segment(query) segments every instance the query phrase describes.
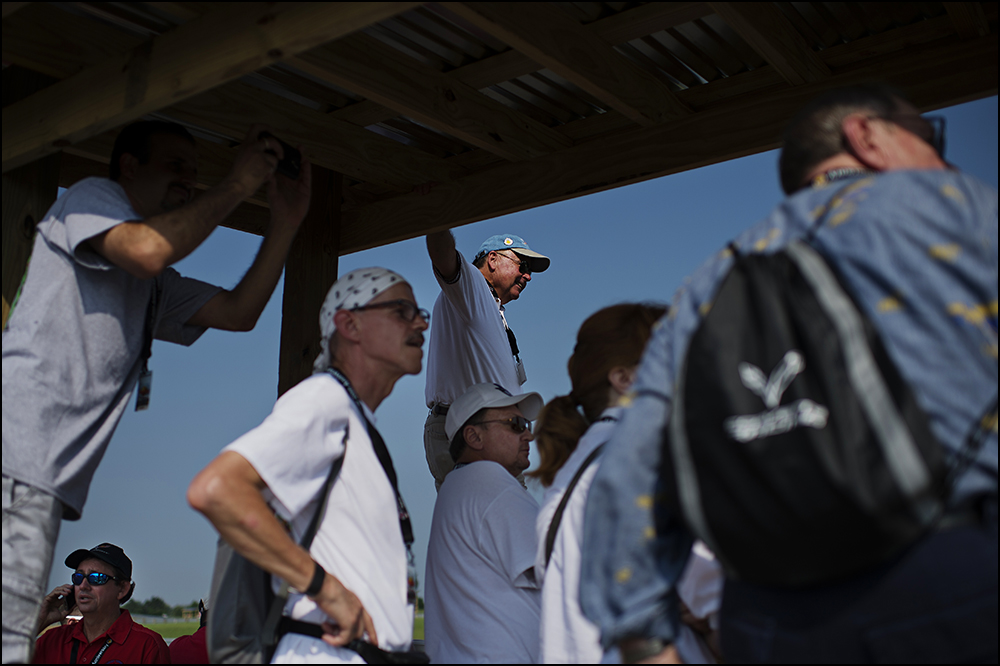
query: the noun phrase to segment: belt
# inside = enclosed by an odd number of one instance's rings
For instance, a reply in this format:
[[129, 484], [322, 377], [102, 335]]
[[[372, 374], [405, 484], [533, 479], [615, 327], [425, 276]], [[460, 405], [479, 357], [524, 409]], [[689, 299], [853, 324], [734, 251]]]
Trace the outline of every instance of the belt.
[[[425, 653], [413, 650], [406, 652], [391, 652], [383, 650], [377, 646], [361, 640], [356, 639], [351, 641], [343, 647], [356, 652], [369, 664], [429, 664], [429, 659]], [[277, 630], [278, 638], [288, 633], [295, 633], [321, 639], [324, 633], [321, 626], [296, 620], [283, 616], [279, 622]]]
[[450, 406], [449, 404], [439, 403], [435, 403], [430, 409], [432, 415], [437, 416], [444, 416], [448, 413]]

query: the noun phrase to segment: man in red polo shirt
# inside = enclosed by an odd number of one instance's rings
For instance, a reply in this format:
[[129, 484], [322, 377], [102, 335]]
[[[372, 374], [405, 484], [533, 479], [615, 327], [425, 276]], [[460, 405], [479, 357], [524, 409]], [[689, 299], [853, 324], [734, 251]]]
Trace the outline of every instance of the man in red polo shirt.
[[131, 581], [132, 563], [119, 546], [103, 543], [90, 550], [76, 550], [64, 562], [73, 571], [72, 584], [57, 587], [44, 599], [38, 622], [38, 631], [55, 622], [63, 621], [75, 600], [82, 616], [82, 621], [53, 628], [38, 638], [33, 663], [106, 663], [171, 664], [167, 645], [159, 634], [133, 622], [129, 612], [119, 607], [131, 597], [135, 584]]

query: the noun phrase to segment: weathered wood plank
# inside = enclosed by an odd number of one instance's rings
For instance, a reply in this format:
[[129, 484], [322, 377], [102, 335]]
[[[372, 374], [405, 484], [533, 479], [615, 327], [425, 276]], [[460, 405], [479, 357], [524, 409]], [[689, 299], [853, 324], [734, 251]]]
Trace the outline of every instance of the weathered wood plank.
[[286, 262], [282, 308], [281, 341], [280, 340], [278, 396], [311, 374], [313, 361], [320, 351], [319, 311], [328, 290], [337, 279], [342, 181], [341, 175], [322, 168], [313, 169], [312, 195], [309, 212], [298, 232]]
[[783, 124], [807, 101], [824, 90], [861, 81], [880, 80], [903, 89], [923, 111], [997, 94], [997, 39], [988, 37], [971, 42], [944, 41], [938, 46], [924, 45], [849, 68], [819, 83], [796, 86], [773, 86], [760, 94], [744, 95], [689, 117], [658, 126], [615, 135], [522, 164], [504, 165], [432, 189], [427, 195], [406, 195], [360, 207], [345, 213], [341, 241], [342, 253], [349, 253], [488, 218], [759, 152], [777, 147]]
[[271, 126], [276, 134], [293, 145], [301, 143], [310, 159], [317, 165], [334, 170], [356, 179], [371, 182], [401, 191], [409, 191], [414, 185], [432, 181], [446, 181], [462, 175], [465, 171], [461, 167], [352, 124], [337, 120], [328, 115], [240, 82], [235, 82], [214, 89], [164, 110], [164, 115], [241, 140], [252, 123], [263, 122]]
[[137, 46], [129, 52], [112, 57], [3, 110], [3, 172], [56, 151], [67, 141], [76, 142], [193, 96], [272, 63], [337, 38], [412, 7], [419, 3], [257, 3], [236, 5], [211, 12]]
[[351, 91], [392, 109], [398, 114], [408, 117], [511, 161], [528, 159], [569, 146], [570, 142], [553, 130], [483, 95], [473, 88], [426, 66], [369, 36], [354, 35], [313, 50], [290, 60], [290, 64], [318, 78]]
[[978, 38], [989, 34], [990, 28], [981, 2], [945, 2], [944, 5], [957, 33], [962, 40], [969, 40]]
[[756, 51], [772, 65], [791, 85], [801, 85], [820, 81], [832, 75], [830, 69], [785, 16], [770, 2], [708, 2], [710, 7]]
[[442, 3], [450, 10], [524, 54], [534, 61], [558, 74], [637, 123], [648, 126], [687, 115], [691, 112], [662, 81], [619, 53], [610, 45], [556, 8], [540, 3], [450, 3]]

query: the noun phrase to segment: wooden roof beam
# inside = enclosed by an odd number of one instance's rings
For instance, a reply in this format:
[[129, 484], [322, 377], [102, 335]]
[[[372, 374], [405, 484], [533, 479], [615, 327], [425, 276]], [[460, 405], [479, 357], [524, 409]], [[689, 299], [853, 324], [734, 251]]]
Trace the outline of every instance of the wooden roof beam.
[[2, 19], [5, 19], [18, 10], [30, 4], [29, 2], [2, 2]]
[[3, 172], [57, 151], [66, 142], [79, 141], [205, 91], [260, 68], [383, 20], [419, 4], [411, 2], [357, 3], [260, 3], [227, 5], [143, 43], [128, 52], [110, 58], [3, 110], [2, 165]]
[[341, 253], [350, 253], [489, 218], [760, 152], [777, 147], [784, 124], [802, 105], [824, 91], [859, 81], [884, 81], [905, 91], [919, 109], [937, 108], [996, 94], [998, 47], [997, 40], [986, 38], [970, 42], [946, 42], [936, 47], [922, 44], [853, 68], [817, 83], [794, 87], [774, 86], [670, 123], [634, 131], [583, 144], [527, 163], [502, 165], [432, 189], [428, 194], [403, 196], [363, 206], [344, 213]]
[[465, 174], [463, 167], [344, 121], [239, 81], [205, 92], [162, 111], [165, 116], [239, 140], [243, 138], [250, 125], [257, 122], [267, 123], [279, 137], [292, 144], [302, 144], [309, 159], [315, 163], [353, 178], [408, 193], [413, 186], [431, 181], [445, 182]]
[[624, 56], [607, 43], [556, 8], [542, 3], [502, 3], [486, 2], [462, 3], [446, 2], [443, 6], [545, 67], [566, 79], [640, 125], [650, 126], [692, 113], [661, 80]]
[[831, 76], [832, 72], [792, 24], [772, 2], [708, 2], [709, 6], [761, 56], [778, 71], [789, 84], [796, 86], [818, 82]]
[[985, 36], [990, 32], [989, 24], [985, 15], [981, 2], [945, 2], [944, 5], [955, 29], [961, 39], [965, 41]]
[[367, 35], [358, 34], [333, 42], [289, 60], [289, 64], [324, 81], [351, 91], [445, 133], [511, 161], [530, 159], [571, 145], [571, 141], [552, 129], [482, 94], [476, 89], [405, 56], [398, 51]]

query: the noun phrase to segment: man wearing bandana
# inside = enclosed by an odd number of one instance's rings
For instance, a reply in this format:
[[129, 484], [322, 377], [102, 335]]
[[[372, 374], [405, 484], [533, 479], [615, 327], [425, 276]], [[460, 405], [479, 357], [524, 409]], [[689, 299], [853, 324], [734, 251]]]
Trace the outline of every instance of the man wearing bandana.
[[549, 266], [551, 259], [530, 249], [521, 237], [511, 234], [498, 234], [484, 241], [471, 264], [457, 251], [453, 235], [447, 230], [426, 236], [428, 251], [441, 292], [434, 306], [435, 325], [429, 344], [425, 399], [430, 412], [425, 424], [424, 443], [428, 465], [438, 490], [453, 466], [445, 430], [445, 421], [449, 406], [475, 384], [486, 382], [497, 384], [514, 395], [527, 380], [516, 340], [505, 318], [505, 305], [520, 297], [535, 273], [544, 272]]
[[[306, 658], [345, 663], [358, 660], [356, 638], [390, 651], [407, 651], [412, 638], [412, 609], [407, 602], [407, 569], [412, 530], [398, 491], [392, 461], [375, 426], [374, 412], [403, 375], [420, 373], [429, 314], [417, 306], [410, 285], [399, 275], [383, 268], [366, 268], [347, 273], [332, 286], [320, 312], [322, 351], [314, 365], [314, 374], [284, 394], [261, 425], [233, 442], [193, 480], [188, 492], [189, 503], [207, 517], [234, 549], [274, 576], [275, 586], [284, 579], [292, 589], [284, 609], [274, 663], [301, 661]], [[343, 464], [328, 494], [319, 526], [308, 552], [298, 545], [315, 512], [331, 466], [339, 461]]]

